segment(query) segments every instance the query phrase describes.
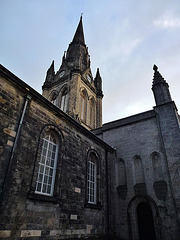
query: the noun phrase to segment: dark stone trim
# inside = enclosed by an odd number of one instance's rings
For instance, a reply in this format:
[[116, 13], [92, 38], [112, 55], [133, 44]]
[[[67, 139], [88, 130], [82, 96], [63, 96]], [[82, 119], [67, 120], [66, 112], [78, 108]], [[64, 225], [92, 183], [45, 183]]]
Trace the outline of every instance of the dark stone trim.
[[136, 122], [143, 121], [151, 118], [155, 118], [156, 116], [155, 112], [154, 110], [151, 110], [138, 114], [128, 117], [117, 120], [108, 123], [102, 124], [104, 125], [100, 128], [98, 128], [91, 131], [95, 134], [100, 134], [105, 131], [108, 130], [131, 124], [134, 124]]
[[158, 105], [153, 107], [155, 110], [159, 107], [173, 104], [175, 108], [176, 111], [178, 111], [177, 107], [174, 101], [170, 101], [166, 103], [158, 104]]
[[86, 202], [85, 205], [86, 208], [89, 208], [101, 210], [102, 209], [102, 205], [99, 201], [97, 204], [93, 204]]
[[56, 197], [43, 195], [30, 192], [28, 194], [28, 199], [42, 201], [57, 203], [60, 203], [60, 199]]

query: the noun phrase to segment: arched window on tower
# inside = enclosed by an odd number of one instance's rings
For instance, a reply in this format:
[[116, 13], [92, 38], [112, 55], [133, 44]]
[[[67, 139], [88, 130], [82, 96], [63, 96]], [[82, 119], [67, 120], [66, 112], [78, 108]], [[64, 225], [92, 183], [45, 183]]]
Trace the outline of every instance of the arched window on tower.
[[87, 93], [85, 89], [84, 88], [81, 92], [81, 113], [80, 111], [81, 119], [85, 122], [86, 122], [86, 118], [87, 106]]
[[51, 131], [48, 131], [42, 139], [42, 144], [40, 158], [36, 182], [35, 193], [43, 194], [52, 196], [53, 194], [55, 178], [57, 162], [58, 146], [57, 138], [56, 137]]
[[89, 101], [89, 117], [90, 125], [93, 129], [95, 126], [95, 102], [94, 97], [91, 97]]
[[62, 111], [67, 112], [68, 98], [68, 90], [69, 89], [65, 88], [62, 93], [61, 99], [61, 103], [60, 108]]
[[50, 102], [54, 104], [55, 105], [57, 105], [57, 96], [58, 96], [56, 92], [54, 90], [50, 95]]

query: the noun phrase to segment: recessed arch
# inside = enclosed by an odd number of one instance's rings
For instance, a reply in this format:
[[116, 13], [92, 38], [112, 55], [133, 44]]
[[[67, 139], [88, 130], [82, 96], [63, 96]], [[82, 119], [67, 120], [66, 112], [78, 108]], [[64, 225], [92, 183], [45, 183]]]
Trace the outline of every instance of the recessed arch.
[[163, 175], [162, 166], [160, 154], [156, 152], [153, 152], [151, 155], [152, 162], [154, 173], [154, 175], [155, 181], [159, 181], [163, 180]]
[[125, 161], [121, 158], [119, 158], [117, 162], [117, 186], [121, 185], [125, 185], [127, 184], [126, 177], [126, 168]]
[[[144, 212], [144, 216], [146, 215], [147, 217], [147, 213], [152, 214], [152, 218], [153, 224], [151, 221], [151, 227], [153, 227], [155, 236], [152, 240], [158, 240], [162, 239], [161, 235], [161, 224], [159, 211], [157, 205], [153, 199], [147, 195], [146, 196], [140, 195], [133, 197], [130, 201], [128, 205], [127, 211], [128, 219], [128, 226], [130, 234], [130, 239], [132, 240], [141, 239], [143, 238], [140, 238], [139, 228], [141, 228], [144, 226], [139, 227], [138, 222], [138, 214], [142, 216], [141, 220], [139, 218], [139, 224], [143, 223], [140, 221], [143, 219], [143, 209], [148, 211], [146, 211]], [[142, 205], [142, 209], [141, 207]]]
[[49, 95], [48, 100], [49, 98], [49, 101], [55, 105], [57, 105], [58, 99], [57, 100], [58, 96], [58, 92], [55, 90], [53, 90]]
[[89, 102], [88, 100], [89, 110], [89, 124], [93, 129], [95, 126], [95, 100], [94, 96], [91, 96], [88, 98]]
[[135, 177], [134, 175], [135, 179], [135, 184], [144, 183], [144, 171], [141, 157], [137, 155], [133, 158], [134, 160], [134, 171]]
[[86, 122], [87, 114], [87, 103], [88, 95], [87, 90], [83, 87], [84, 88], [80, 88], [80, 116], [82, 121]]

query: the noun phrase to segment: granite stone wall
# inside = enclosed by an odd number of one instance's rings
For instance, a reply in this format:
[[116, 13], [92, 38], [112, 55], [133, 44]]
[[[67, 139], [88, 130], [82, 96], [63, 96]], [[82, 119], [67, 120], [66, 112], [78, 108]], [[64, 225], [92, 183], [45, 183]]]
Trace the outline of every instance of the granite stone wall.
[[[34, 239], [69, 239], [92, 238], [96, 237], [102, 238], [106, 236], [109, 229], [109, 212], [107, 200], [109, 195], [107, 193], [108, 189], [107, 168], [109, 159], [113, 159], [113, 150], [106, 144], [91, 133], [70, 117], [65, 114], [39, 94], [12, 75], [8, 72], [6, 77], [0, 77], [0, 115], [1, 119], [0, 132], [1, 136], [0, 143], [0, 178], [1, 196], [0, 239], [25, 239], [26, 237]], [[41, 138], [43, 131], [53, 130], [59, 137], [59, 147], [54, 190], [53, 196], [48, 196], [35, 193]], [[88, 154], [91, 152], [95, 153], [98, 159], [97, 192], [97, 200], [96, 204], [89, 204], [87, 200], [87, 166]], [[17, 137], [19, 126], [20, 130]], [[25, 112], [23, 116], [23, 108]]]
[[130, 117], [105, 124], [100, 129], [94, 130], [94, 133], [110, 145], [116, 149], [116, 158], [114, 167], [115, 173], [114, 192], [115, 224], [116, 235], [121, 239], [139, 239], [139, 232], [137, 214], [137, 208], [141, 202], [150, 206], [152, 212], [156, 239], [170, 240], [179, 239], [177, 210], [179, 210], [175, 204], [175, 196], [179, 196], [178, 180], [176, 184], [175, 174], [178, 175], [178, 165], [176, 162], [180, 155], [179, 150], [179, 128], [174, 110], [173, 103], [172, 104], [159, 107], [154, 110], [135, 115]]

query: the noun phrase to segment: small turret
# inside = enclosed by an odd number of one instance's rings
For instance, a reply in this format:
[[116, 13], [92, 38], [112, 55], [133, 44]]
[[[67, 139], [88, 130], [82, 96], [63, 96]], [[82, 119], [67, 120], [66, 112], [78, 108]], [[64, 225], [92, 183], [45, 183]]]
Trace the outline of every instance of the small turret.
[[102, 96], [103, 98], [102, 85], [102, 80], [100, 75], [99, 68], [97, 68], [96, 76], [94, 80], [95, 88], [96, 86], [97, 94], [98, 96]]
[[153, 81], [152, 90], [154, 94], [156, 105], [159, 105], [170, 102], [172, 101], [171, 96], [169, 90], [169, 86], [167, 82], [164, 79], [160, 73], [159, 74], [158, 68], [155, 64], [153, 67], [154, 73]]
[[54, 67], [54, 60], [53, 60], [51, 65], [47, 72], [45, 82], [45, 84], [49, 82], [52, 82], [54, 79], [55, 74]]

